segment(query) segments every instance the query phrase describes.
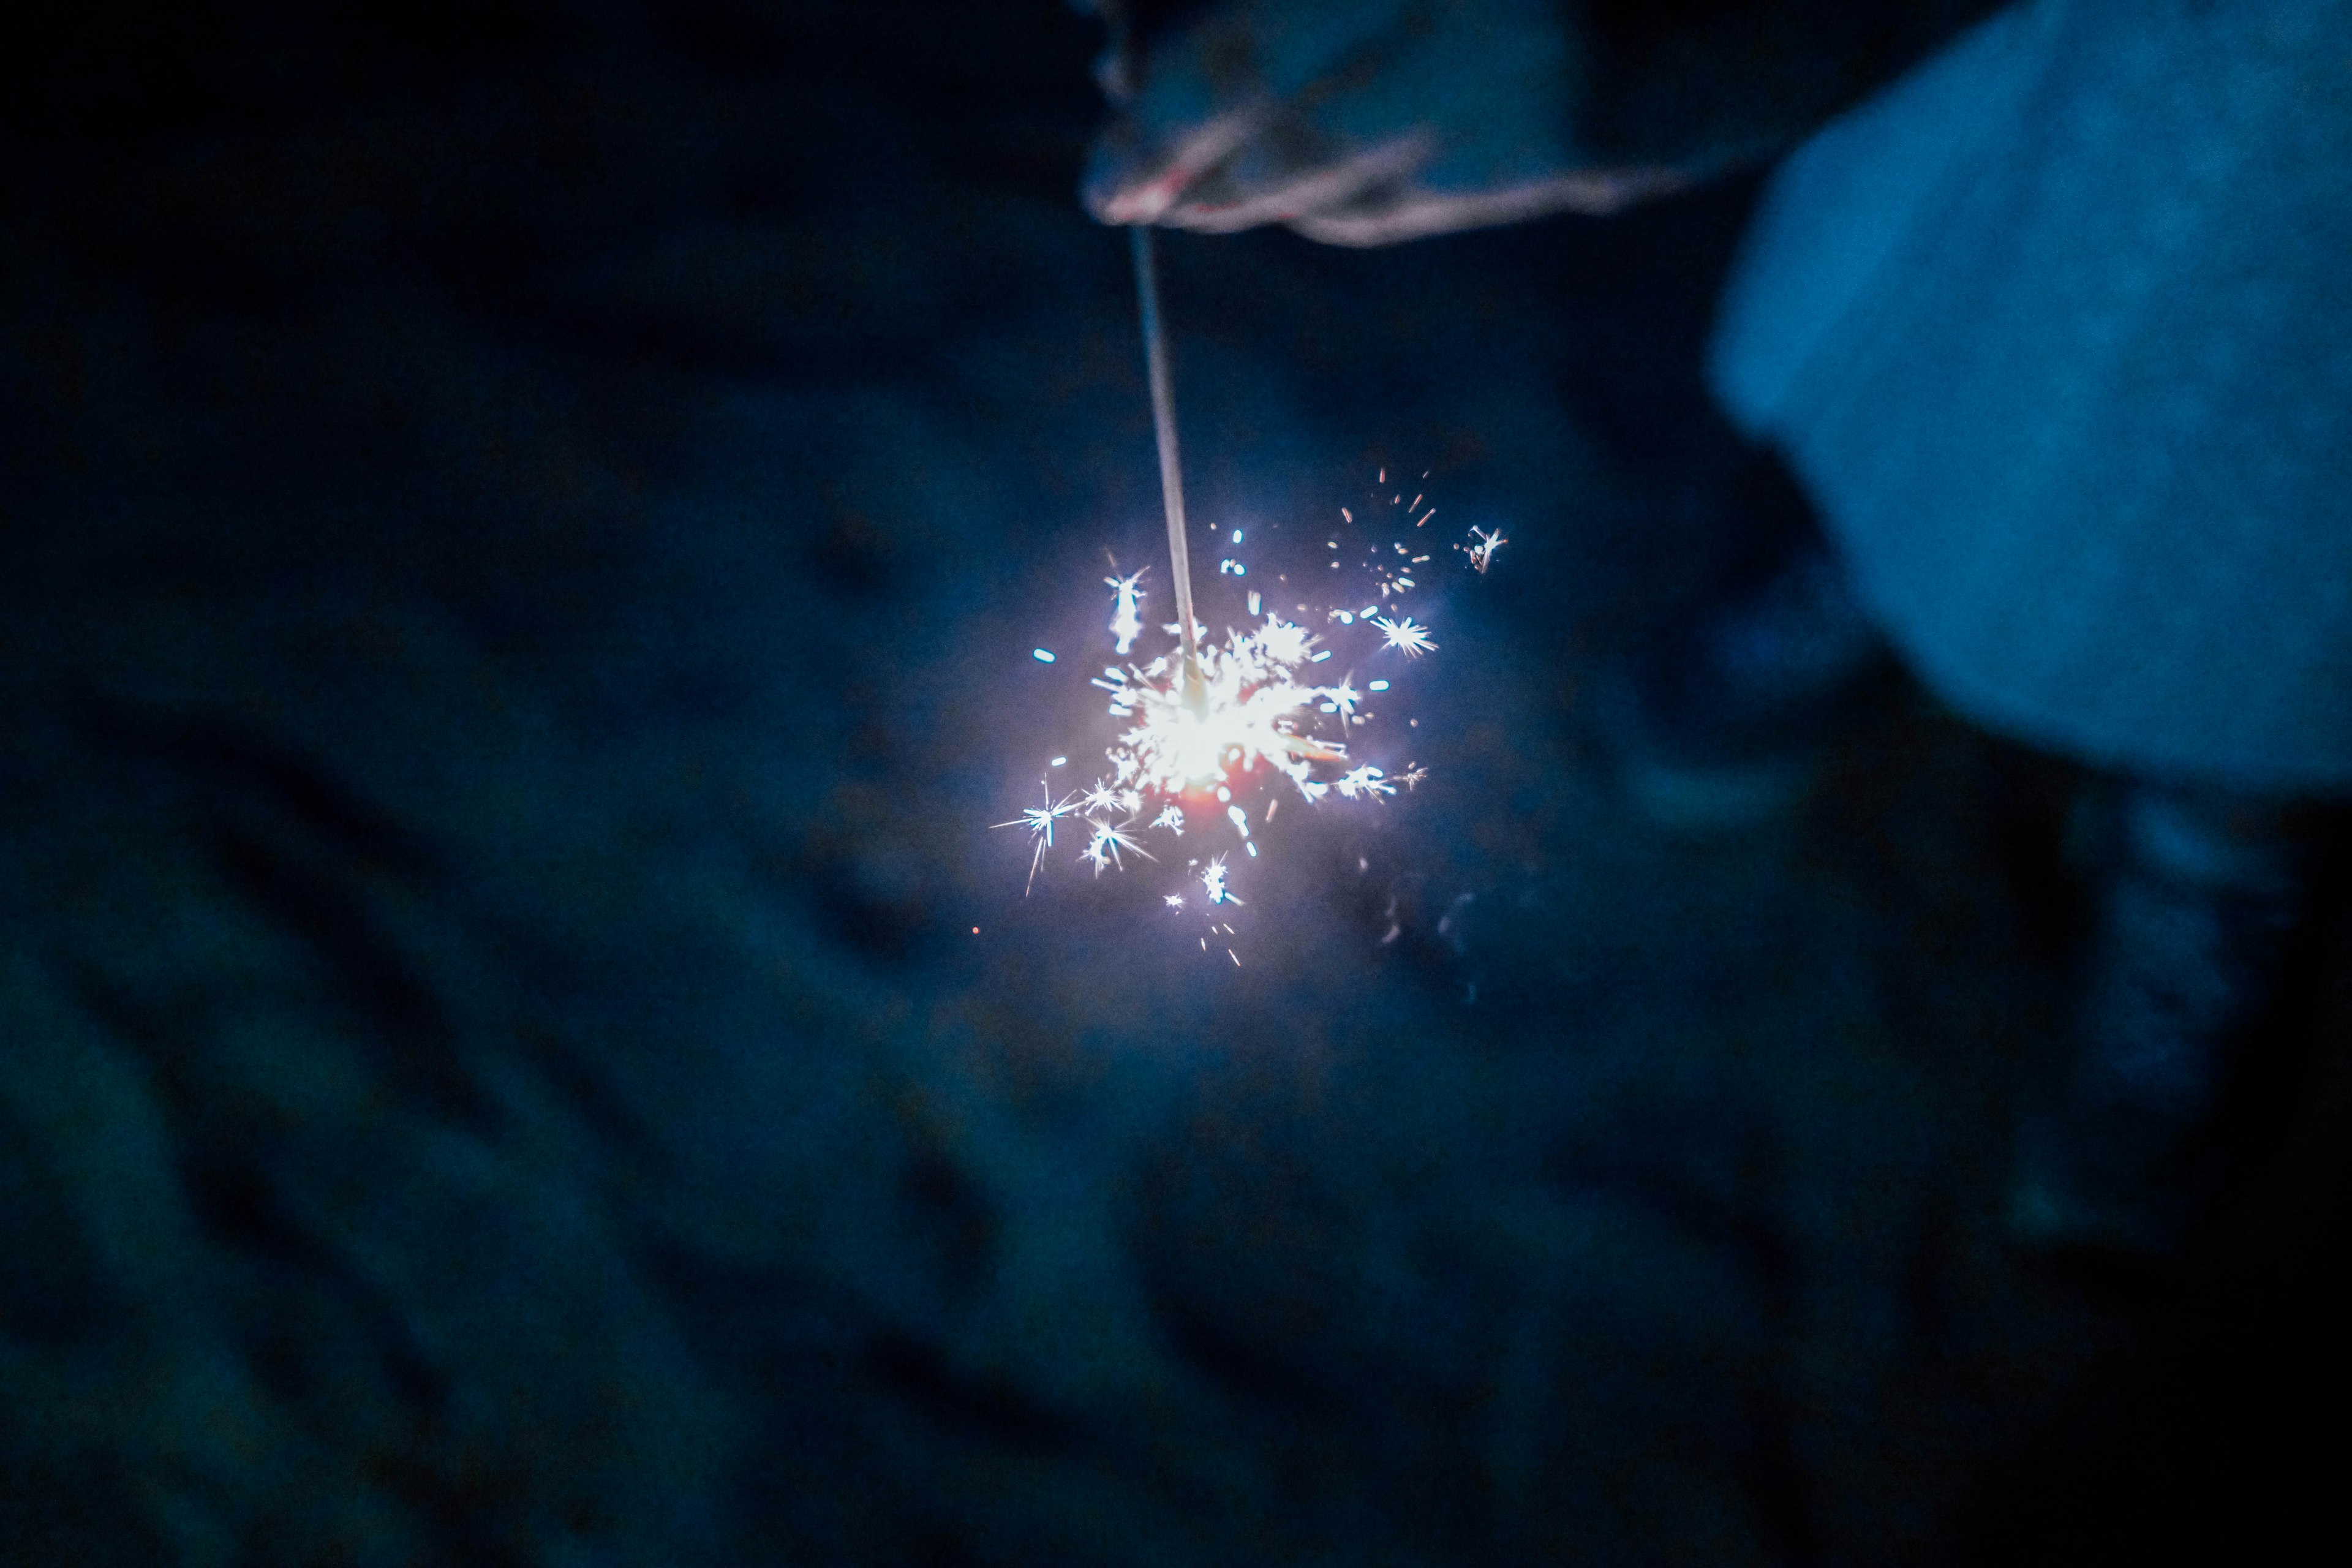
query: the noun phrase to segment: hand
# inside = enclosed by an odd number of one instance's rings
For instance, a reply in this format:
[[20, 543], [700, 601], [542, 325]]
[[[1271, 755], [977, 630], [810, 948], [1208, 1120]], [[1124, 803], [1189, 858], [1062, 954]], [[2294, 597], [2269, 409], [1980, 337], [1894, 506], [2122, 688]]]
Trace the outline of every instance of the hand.
[[1567, 211], [1606, 212], [1683, 181], [1666, 166], [1610, 166], [1574, 144], [1575, 100], [1583, 64], [1559, 0], [1227, 0], [1144, 59], [1139, 88], [1097, 146], [1082, 193], [1099, 220], [1225, 232], [1276, 222], [1327, 243], [1374, 245]]

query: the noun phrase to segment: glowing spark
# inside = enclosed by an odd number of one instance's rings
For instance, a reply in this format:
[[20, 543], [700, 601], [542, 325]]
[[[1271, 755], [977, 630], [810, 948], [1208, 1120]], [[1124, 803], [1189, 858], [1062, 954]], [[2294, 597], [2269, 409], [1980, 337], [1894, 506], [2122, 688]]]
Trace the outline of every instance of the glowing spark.
[[1383, 616], [1370, 616], [1371, 623], [1382, 632], [1386, 646], [1402, 652], [1409, 658], [1417, 658], [1423, 653], [1434, 650], [1436, 647], [1428, 635], [1428, 629], [1418, 626], [1408, 616], [1394, 622]]
[[1465, 551], [1475, 570], [1483, 575], [1487, 570], [1495, 552], [1509, 542], [1499, 529], [1490, 531], [1473, 527], [1469, 531], [1476, 542], [1470, 546], [1455, 546]]
[[1237, 906], [1244, 902], [1230, 892], [1227, 884], [1224, 859], [1222, 855], [1213, 858], [1202, 872], [1201, 879], [1205, 897], [1212, 905], [1231, 903]]
[[1080, 862], [1089, 864], [1097, 877], [1107, 865], [1123, 870], [1122, 851], [1131, 851], [1150, 859], [1154, 858], [1123, 830], [1127, 825], [1116, 826], [1097, 819], [1088, 819], [1092, 833], [1087, 847], [1079, 854]]
[[1184, 907], [1185, 900], [1181, 894], [1168, 894], [1163, 896], [1163, 902], [1168, 908], [1180, 910]]
[[1115, 591], [1115, 605], [1109, 629], [1116, 641], [1116, 653], [1126, 656], [1144, 627], [1138, 609], [1142, 596], [1138, 585], [1146, 568], [1128, 576], [1105, 578], [1105, 583]]
[[1392, 795], [1395, 792], [1394, 785], [1385, 780], [1381, 769], [1366, 764], [1350, 770], [1335, 782], [1334, 786], [1344, 798], [1354, 799], [1360, 794], [1366, 796]]
[[1056, 803], [1041, 779], [1044, 805], [1039, 808], [1024, 808], [1016, 819], [991, 826], [995, 828], [1026, 826], [1037, 837], [1024, 898], [1034, 887], [1034, 877], [1045, 850], [1052, 846], [1055, 822], [1076, 809], [1076, 795], [1072, 795]]
[[1052, 651], [1043, 647], [1033, 648], [1033, 658], [1042, 663], [1051, 664], [1055, 661], [1055, 656]]
[[1180, 837], [1184, 831], [1185, 818], [1181, 808], [1173, 804], [1166, 805], [1150, 826], [1155, 828], [1164, 828]]
[[1295, 665], [1305, 660], [1312, 637], [1302, 626], [1282, 621], [1277, 617], [1268, 615], [1265, 626], [1255, 634], [1255, 640], [1261, 652], [1275, 664], [1286, 666]]

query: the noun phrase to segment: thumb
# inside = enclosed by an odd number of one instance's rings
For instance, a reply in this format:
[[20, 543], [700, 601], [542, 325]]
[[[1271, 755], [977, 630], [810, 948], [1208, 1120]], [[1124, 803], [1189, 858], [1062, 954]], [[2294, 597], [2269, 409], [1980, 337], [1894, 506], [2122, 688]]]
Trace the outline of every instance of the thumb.
[[1155, 223], [1181, 200], [1187, 191], [1218, 168], [1257, 135], [1268, 118], [1268, 107], [1262, 101], [1223, 110], [1166, 135], [1153, 137], [1136, 115], [1120, 116], [1096, 142], [1080, 184], [1080, 199], [1098, 222], [1118, 225]]

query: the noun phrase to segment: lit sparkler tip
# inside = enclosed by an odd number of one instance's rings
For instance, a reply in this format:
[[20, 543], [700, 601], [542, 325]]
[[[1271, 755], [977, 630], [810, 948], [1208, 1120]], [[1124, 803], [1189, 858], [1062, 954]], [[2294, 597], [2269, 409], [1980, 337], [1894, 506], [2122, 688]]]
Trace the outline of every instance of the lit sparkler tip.
[[[1215, 642], [1180, 591], [1175, 618], [1192, 620], [1191, 636], [1173, 621], [1163, 629], [1183, 645], [1129, 663], [1124, 657], [1144, 634], [1139, 572], [1103, 579], [1114, 598], [1111, 629], [1123, 658], [1091, 679], [1121, 726], [1100, 777], [1059, 797], [1041, 784], [1041, 804], [1002, 826], [1027, 826], [1033, 836], [1032, 887], [1060, 818], [1080, 813], [1087, 828], [1076, 858], [1098, 877], [1105, 868], [1123, 869], [1126, 850], [1151, 858], [1138, 838], [1159, 828], [1178, 838], [1202, 823], [1193, 811], [1222, 812], [1236, 835], [1235, 852], [1258, 856], [1257, 830], [1280, 803], [1261, 792], [1286, 783], [1312, 805], [1335, 791], [1349, 802], [1391, 796], [1427, 776], [1416, 766], [1392, 775], [1349, 757], [1350, 731], [1372, 717], [1362, 710], [1365, 691], [1387, 692], [1390, 680], [1356, 685], [1352, 674], [1319, 685], [1314, 668], [1337, 652], [1308, 629], [1318, 613], [1300, 604], [1298, 623], [1269, 611], [1257, 590], [1245, 594], [1251, 621]], [[1412, 571], [1430, 559], [1402, 543], [1366, 541], [1375, 603], [1328, 611], [1326, 637], [1361, 624], [1381, 633], [1381, 646], [1413, 659], [1437, 647], [1431, 631], [1402, 610]], [[1236, 903], [1224, 854], [1190, 869], [1210, 906]], [[1501, 534], [1472, 531], [1481, 561], [1501, 542]], [[1169, 909], [1185, 908], [1185, 894], [1163, 894]], [[1402, 514], [1412, 518], [1426, 498], [1416, 496]], [[1228, 558], [1226, 574], [1240, 576], [1242, 562]]]
[[1428, 628], [1419, 626], [1409, 616], [1394, 622], [1384, 616], [1372, 616], [1366, 617], [1383, 633], [1385, 646], [1401, 651], [1410, 658], [1417, 658], [1423, 653], [1435, 650], [1436, 646], [1428, 635]]

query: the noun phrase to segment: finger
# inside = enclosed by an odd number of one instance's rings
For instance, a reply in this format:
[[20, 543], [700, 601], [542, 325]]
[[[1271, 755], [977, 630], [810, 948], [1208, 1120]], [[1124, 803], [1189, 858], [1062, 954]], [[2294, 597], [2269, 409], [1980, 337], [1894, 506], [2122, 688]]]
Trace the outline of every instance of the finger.
[[1219, 167], [1257, 135], [1266, 115], [1262, 104], [1237, 105], [1199, 121], [1177, 135], [1154, 142], [1133, 119], [1121, 119], [1097, 142], [1081, 184], [1081, 199], [1097, 220], [1111, 224], [1157, 223], [1185, 192]]
[[[1195, 186], [1222, 171], [1288, 117], [1284, 106], [1327, 85], [1333, 75], [1361, 76], [1375, 58], [1388, 53], [1405, 0], [1285, 0], [1279, 5], [1229, 4], [1150, 55], [1141, 86], [1118, 122], [1097, 142], [1081, 188], [1085, 203], [1100, 220], [1116, 223], [1160, 222]], [[1249, 196], [1218, 200], [1222, 226], [1248, 226], [1237, 217], [1254, 197], [1289, 182], [1304, 161], [1291, 149], [1276, 149], [1251, 163], [1235, 182]]]
[[1507, 187], [1463, 193], [1437, 192], [1402, 182], [1362, 191], [1352, 201], [1305, 211], [1286, 221], [1295, 231], [1318, 242], [1351, 247], [1370, 247], [1570, 213], [1597, 216], [1614, 213], [1633, 203], [1681, 188], [1688, 182], [1681, 173], [1663, 167], [1577, 172]]
[[1381, 142], [1339, 153], [1318, 144], [1309, 156], [1287, 156], [1264, 138], [1190, 186], [1157, 220], [1165, 225], [1206, 232], [1226, 233], [1270, 223], [1290, 223], [1308, 215], [1347, 208], [1381, 192], [1396, 189], [1428, 160], [1433, 138], [1416, 128]]

